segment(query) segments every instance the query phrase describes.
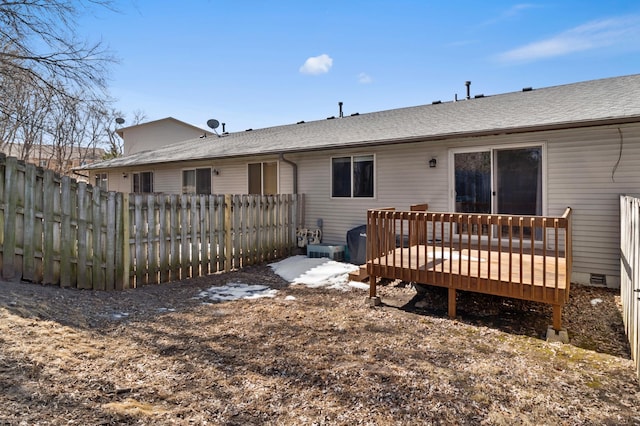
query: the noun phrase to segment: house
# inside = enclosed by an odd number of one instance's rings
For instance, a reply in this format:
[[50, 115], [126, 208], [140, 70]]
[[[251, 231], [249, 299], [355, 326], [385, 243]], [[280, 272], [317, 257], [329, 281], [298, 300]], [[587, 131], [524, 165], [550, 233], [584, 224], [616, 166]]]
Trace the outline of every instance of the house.
[[23, 160], [28, 163], [34, 164], [40, 167], [53, 170], [63, 175], [67, 175], [82, 181], [86, 180], [85, 176], [73, 173], [73, 169], [100, 161], [104, 159], [105, 152], [102, 148], [92, 147], [70, 147], [64, 146], [42, 145], [38, 144], [29, 146], [23, 144], [13, 143], [0, 144], [0, 151], [8, 156], [12, 156]]
[[305, 193], [305, 228], [322, 227], [323, 242], [345, 244], [347, 231], [366, 222], [366, 209], [392, 207], [407, 209], [414, 203], [428, 203], [430, 211], [482, 212], [560, 216], [569, 205], [573, 212], [573, 282], [620, 286], [619, 231], [619, 194], [640, 192], [640, 75], [631, 75], [489, 96], [474, 96], [466, 99], [328, 119], [232, 133], [221, 137], [196, 138], [150, 151], [142, 152], [84, 167], [92, 174], [109, 172], [109, 189], [174, 193], [188, 192], [221, 193]]
[[[171, 117], [160, 119], [117, 129], [116, 133], [123, 139], [123, 155], [128, 156], [145, 151], [150, 151], [179, 142], [200, 138], [213, 137], [214, 133]], [[104, 188], [120, 192], [139, 191], [148, 191], [150, 188], [152, 176], [148, 174], [137, 175], [135, 184], [123, 177], [128, 175], [124, 172], [117, 175], [115, 170], [106, 170], [93, 175], [92, 181]], [[136, 180], [141, 176], [140, 181]]]
[[116, 132], [123, 140], [123, 155], [128, 156], [143, 151], [153, 150], [174, 143], [196, 138], [213, 136], [215, 133], [208, 131], [171, 117], [170, 117], [117, 129]]

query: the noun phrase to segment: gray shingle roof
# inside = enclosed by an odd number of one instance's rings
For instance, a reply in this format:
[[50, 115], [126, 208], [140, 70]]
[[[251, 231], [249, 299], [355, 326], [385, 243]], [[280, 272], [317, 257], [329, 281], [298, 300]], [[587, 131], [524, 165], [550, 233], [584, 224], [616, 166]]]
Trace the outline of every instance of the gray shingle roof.
[[625, 119], [640, 119], [640, 74], [503, 94], [459, 101], [403, 108], [326, 120], [272, 127], [256, 130], [232, 133], [222, 137], [210, 137], [182, 142], [161, 148], [86, 166], [85, 169], [100, 169], [203, 159], [247, 156], [259, 154], [295, 152], [376, 144], [399, 143], [407, 141], [428, 140], [493, 133], [514, 132], [545, 128], [575, 127], [596, 122]]

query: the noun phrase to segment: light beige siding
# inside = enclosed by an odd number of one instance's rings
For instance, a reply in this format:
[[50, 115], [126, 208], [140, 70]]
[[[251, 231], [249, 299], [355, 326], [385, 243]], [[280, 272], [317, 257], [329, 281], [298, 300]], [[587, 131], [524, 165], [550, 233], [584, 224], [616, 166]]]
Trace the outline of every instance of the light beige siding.
[[[619, 194], [640, 194], [640, 123], [620, 126], [608, 126], [519, 134], [454, 139], [445, 141], [403, 144], [346, 150], [332, 150], [286, 155], [287, 159], [298, 164], [298, 192], [306, 195], [305, 228], [315, 229], [322, 225], [324, 243], [345, 244], [347, 230], [366, 222], [366, 210], [372, 208], [393, 207], [407, 210], [411, 204], [427, 202], [432, 211], [450, 211], [453, 205], [454, 193], [449, 169], [452, 152], [464, 148], [539, 145], [544, 146], [543, 215], [561, 215], [568, 205], [573, 208], [573, 246], [574, 264], [573, 277], [575, 282], [588, 283], [591, 274], [605, 274], [609, 286], [619, 286]], [[375, 155], [375, 198], [331, 198], [331, 158], [338, 155]], [[276, 155], [247, 158], [209, 161], [205, 164], [220, 171], [212, 177], [213, 193], [247, 193], [247, 166], [250, 162], [277, 161]], [[203, 167], [204, 162], [175, 166], [158, 166], [153, 170], [155, 190], [161, 192], [181, 192], [181, 170], [187, 167]], [[293, 167], [280, 159], [278, 167], [280, 193], [291, 193], [293, 189]], [[130, 189], [130, 182], [121, 178], [122, 170], [109, 171], [109, 186], [111, 190]], [[431, 158], [437, 158], [437, 167], [431, 169], [428, 163]]]
[[[324, 243], [346, 244], [346, 231], [366, 222], [366, 210], [370, 208], [391, 207], [406, 209], [410, 204], [427, 202], [432, 211], [451, 211], [453, 195], [449, 174], [449, 156], [451, 150], [466, 147], [494, 147], [527, 144], [542, 144], [545, 150], [545, 187], [543, 213], [547, 215], [561, 215], [568, 205], [573, 208], [573, 231], [574, 281], [589, 284], [590, 274], [606, 274], [607, 286], [619, 286], [619, 193], [637, 194], [640, 190], [640, 125], [621, 125], [622, 141], [616, 126], [450, 140], [445, 145], [441, 142], [387, 146], [349, 151], [337, 151], [307, 154], [297, 160], [301, 171], [300, 176], [299, 191], [307, 195], [306, 228], [318, 227], [318, 219], [322, 219]], [[376, 184], [376, 197], [372, 199], [330, 199], [330, 159], [332, 155], [348, 155], [352, 154], [375, 154]], [[430, 169], [427, 160], [437, 156], [437, 168]]]
[[619, 194], [637, 193], [640, 188], [640, 126], [636, 125], [621, 126], [622, 140], [617, 127], [609, 127], [575, 130], [571, 132], [557, 132], [554, 136], [553, 143], [549, 144], [548, 166], [549, 206], [559, 207], [567, 205], [573, 207], [574, 277], [577, 281], [588, 282], [590, 273], [607, 275], [608, 286], [619, 286]]
[[[299, 178], [299, 192], [306, 194], [306, 227], [315, 229], [318, 225], [318, 219], [322, 220], [324, 242], [345, 244], [346, 233], [349, 229], [366, 223], [366, 211], [371, 208], [394, 207], [407, 210], [411, 204], [428, 202], [432, 209], [446, 210], [447, 178], [446, 167], [440, 165], [440, 161], [445, 164], [446, 150], [442, 145], [407, 144], [348, 151], [338, 151], [309, 154], [297, 161], [301, 172]], [[331, 156], [365, 155], [375, 154], [375, 198], [352, 199], [348, 198], [331, 198]], [[439, 165], [435, 168], [429, 168], [428, 160], [438, 156]]]
[[[163, 146], [182, 141], [197, 138], [207, 132], [188, 125], [182, 124], [177, 121], [166, 119], [131, 127], [124, 130], [124, 155], [130, 155], [138, 152], [157, 149]], [[213, 143], [214, 137], [202, 138], [203, 143]]]
[[181, 169], [169, 169], [157, 168], [153, 170], [153, 186], [154, 192], [163, 193], [181, 193], [182, 187], [182, 182]]
[[[188, 169], [209, 167], [216, 170], [218, 174], [212, 173], [212, 192], [218, 194], [245, 194], [248, 190], [248, 176], [247, 167], [250, 162], [269, 161], [278, 163], [278, 179], [279, 193], [291, 193], [293, 189], [293, 171], [292, 166], [273, 157], [267, 157], [256, 160], [240, 159], [203, 161], [177, 164], [157, 165], [152, 168], [141, 168], [137, 170], [113, 169], [109, 171], [108, 186], [111, 191], [130, 192], [132, 188], [130, 175], [135, 172], [146, 171], [152, 171], [154, 175], [154, 191], [165, 193], [182, 193], [182, 171]], [[95, 172], [91, 172], [91, 182], [95, 182]], [[127, 178], [122, 177], [127, 174]]]

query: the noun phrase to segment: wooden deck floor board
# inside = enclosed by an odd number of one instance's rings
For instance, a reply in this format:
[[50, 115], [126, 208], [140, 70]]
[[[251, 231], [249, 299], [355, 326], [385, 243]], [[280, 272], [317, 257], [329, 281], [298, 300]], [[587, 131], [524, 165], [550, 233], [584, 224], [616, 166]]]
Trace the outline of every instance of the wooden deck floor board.
[[564, 303], [566, 288], [566, 262], [564, 258], [556, 258], [549, 256], [502, 252], [495, 250], [453, 249], [421, 245], [405, 248], [398, 248], [393, 252], [370, 261], [375, 276], [383, 278], [400, 279], [425, 284], [441, 286], [551, 303]]

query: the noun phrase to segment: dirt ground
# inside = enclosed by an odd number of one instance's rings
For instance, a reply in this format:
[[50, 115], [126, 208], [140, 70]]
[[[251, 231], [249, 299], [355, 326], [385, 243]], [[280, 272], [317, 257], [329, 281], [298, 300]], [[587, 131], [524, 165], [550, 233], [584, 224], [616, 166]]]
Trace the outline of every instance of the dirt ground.
[[[575, 286], [563, 318], [571, 339], [571, 344], [547, 343], [542, 338], [551, 319], [550, 306], [466, 293], [458, 295], [458, 320], [446, 319], [446, 293], [432, 288], [420, 299], [411, 285], [395, 281], [378, 286], [384, 305], [373, 309], [363, 303], [367, 292], [320, 289], [286, 283], [267, 266], [254, 266], [238, 272], [120, 292], [98, 292], [54, 288], [22, 283], [0, 283], [0, 425], [100, 425], [123, 424], [150, 425], [419, 425], [640, 425], [640, 393], [623, 328], [616, 291]], [[198, 296], [203, 289], [234, 282], [265, 284], [279, 290], [275, 298], [210, 303]]]

